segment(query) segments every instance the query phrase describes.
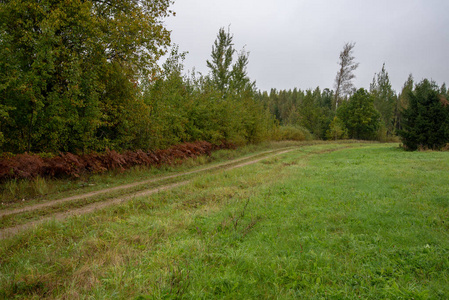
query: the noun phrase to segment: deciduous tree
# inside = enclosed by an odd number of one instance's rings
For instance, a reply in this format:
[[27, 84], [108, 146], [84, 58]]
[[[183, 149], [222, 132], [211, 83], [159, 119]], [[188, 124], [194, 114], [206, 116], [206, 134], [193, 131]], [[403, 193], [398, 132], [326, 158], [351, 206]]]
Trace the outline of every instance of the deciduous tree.
[[227, 33], [224, 28], [220, 28], [216, 39], [212, 48], [211, 57], [211, 61], [207, 60], [207, 65], [210, 70], [211, 74], [211, 79], [214, 84], [223, 94], [227, 93], [231, 79], [231, 72], [233, 56], [236, 50], [233, 47], [233, 36], [230, 32], [229, 27]]
[[329, 124], [329, 128], [326, 132], [326, 138], [330, 140], [335, 140], [344, 139], [348, 137], [347, 129], [346, 128], [344, 122], [340, 120], [337, 116], [334, 116], [333, 121]]
[[345, 124], [350, 138], [369, 140], [375, 140], [380, 123], [380, 114], [374, 107], [374, 97], [364, 89], [362, 88], [350, 97], [348, 101], [344, 103], [338, 108], [337, 115]]
[[[0, 2], [0, 105], [14, 109], [14, 114], [9, 114], [10, 120], [2, 129], [5, 136], [4, 150], [17, 152], [30, 151], [70, 151], [96, 149], [127, 143], [130, 138], [131, 120], [136, 119], [130, 107], [134, 106], [138, 93], [136, 86], [139, 79], [156, 67], [157, 60], [164, 52], [170, 41], [170, 34], [161, 20], [172, 13], [168, 10], [171, 0], [70, 0], [64, 1], [6, 0]], [[124, 140], [116, 142], [111, 141], [119, 137]]]
[[340, 52], [339, 61], [338, 63], [340, 68], [336, 76], [335, 81], [335, 85], [334, 104], [336, 109], [340, 103], [341, 99], [351, 94], [354, 88], [353, 82], [352, 81], [355, 77], [354, 71], [358, 68], [359, 64], [354, 61], [353, 50], [355, 46], [355, 43], [346, 43], [344, 46], [342, 51]]

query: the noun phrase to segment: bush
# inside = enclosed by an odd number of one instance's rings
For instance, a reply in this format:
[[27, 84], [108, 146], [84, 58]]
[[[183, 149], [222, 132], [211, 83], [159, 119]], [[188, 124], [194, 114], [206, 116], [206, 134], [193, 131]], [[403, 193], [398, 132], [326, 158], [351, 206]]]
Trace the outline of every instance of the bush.
[[291, 140], [298, 141], [313, 140], [314, 136], [306, 129], [300, 126], [282, 126], [278, 128], [278, 132], [276, 134], [275, 140]]
[[0, 181], [12, 179], [23, 179], [38, 178], [36, 182], [42, 187], [42, 177], [78, 177], [82, 174], [89, 173], [100, 173], [109, 170], [117, 170], [121, 171], [132, 167], [141, 165], [148, 166], [159, 166], [163, 164], [175, 164], [189, 158], [197, 157], [203, 155], [210, 155], [212, 150], [234, 148], [233, 144], [224, 142], [219, 146], [203, 141], [192, 143], [186, 143], [173, 146], [167, 149], [147, 152], [140, 150], [121, 153], [109, 150], [102, 154], [95, 153], [82, 155], [77, 155], [69, 153], [62, 153], [53, 157], [42, 157], [37, 154], [22, 154], [14, 156], [0, 157]]
[[326, 138], [330, 140], [334, 140], [347, 139], [348, 137], [348, 131], [343, 122], [336, 115], [331, 123], [330, 122], [329, 128], [326, 132]]

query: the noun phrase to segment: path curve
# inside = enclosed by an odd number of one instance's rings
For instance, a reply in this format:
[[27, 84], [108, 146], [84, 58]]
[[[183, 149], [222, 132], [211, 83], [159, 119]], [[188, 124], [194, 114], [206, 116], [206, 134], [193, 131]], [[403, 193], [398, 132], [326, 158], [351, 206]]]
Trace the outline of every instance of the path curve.
[[[121, 190], [137, 186], [164, 180], [207, 171], [217, 169], [230, 170], [257, 163], [261, 161], [272, 157], [290, 152], [298, 149], [297, 147], [293, 148], [286, 148], [267, 151], [247, 157], [237, 159], [216, 165], [192, 171], [152, 179], [130, 184], [124, 185], [83, 194], [33, 205], [17, 209], [11, 210], [0, 211], [0, 217], [36, 210], [71, 201], [92, 197], [114, 191]], [[188, 184], [192, 180], [184, 180], [176, 183], [168, 184], [134, 193], [124, 196], [108, 199], [104, 201], [92, 203], [79, 208], [70, 209], [66, 211], [49, 215], [35, 221], [2, 229], [0, 229], [0, 239], [11, 237], [26, 229], [30, 228], [46, 221], [53, 220], [63, 220], [70, 216], [86, 214], [113, 205], [123, 203], [137, 197], [148, 196], [163, 191], [171, 189]], [[263, 157], [255, 159], [250, 158], [263, 155]]]

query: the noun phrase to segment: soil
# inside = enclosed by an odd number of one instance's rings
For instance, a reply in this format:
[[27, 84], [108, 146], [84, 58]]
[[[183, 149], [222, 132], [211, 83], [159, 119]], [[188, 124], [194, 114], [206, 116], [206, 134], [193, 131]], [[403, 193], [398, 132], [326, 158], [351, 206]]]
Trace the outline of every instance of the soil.
[[[204, 173], [211, 170], [220, 170], [224, 171], [242, 167], [256, 163], [268, 158], [290, 152], [298, 148], [288, 148], [268, 151], [248, 157], [232, 160], [213, 166], [207, 167], [197, 170], [179, 173], [172, 175], [119, 186], [83, 194], [56, 200], [49, 201], [11, 210], [7, 209], [0, 211], [0, 217], [32, 211], [50, 207], [55, 205], [92, 197], [116, 191], [128, 189], [134, 187], [168, 179], [171, 179], [197, 173]], [[45, 216], [38, 220], [0, 230], [0, 239], [2, 239], [13, 236], [22, 231], [49, 220], [63, 220], [70, 216], [81, 215], [94, 212], [109, 206], [126, 202], [136, 197], [147, 196], [163, 191], [172, 189], [190, 183], [192, 180], [186, 180], [164, 185], [155, 188], [147, 189], [142, 191], [115, 198], [110, 198], [100, 202], [91, 203], [80, 208], [69, 209], [66, 211]], [[250, 157], [263, 156], [259, 158], [252, 158]]]

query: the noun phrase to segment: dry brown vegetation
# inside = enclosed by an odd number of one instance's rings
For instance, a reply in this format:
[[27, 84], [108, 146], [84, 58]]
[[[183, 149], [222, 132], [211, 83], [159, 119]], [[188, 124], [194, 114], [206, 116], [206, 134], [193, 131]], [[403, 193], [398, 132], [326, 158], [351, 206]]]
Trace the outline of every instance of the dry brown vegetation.
[[211, 151], [220, 149], [231, 148], [235, 147], [229, 143], [224, 143], [217, 145], [203, 141], [199, 141], [194, 143], [185, 143], [173, 146], [167, 149], [154, 151], [147, 151], [139, 150], [120, 153], [114, 150], [108, 150], [104, 153], [100, 154], [96, 153], [78, 155], [70, 153], [60, 153], [59, 155], [51, 157], [43, 157], [37, 154], [30, 154], [26, 153], [13, 156], [3, 156], [0, 160], [0, 180], [32, 178], [39, 176], [46, 177], [78, 177], [82, 174], [91, 173], [100, 173], [110, 170], [124, 170], [138, 165], [151, 166], [156, 166], [164, 164], [170, 165], [178, 163], [186, 159], [203, 155], [210, 155]]

